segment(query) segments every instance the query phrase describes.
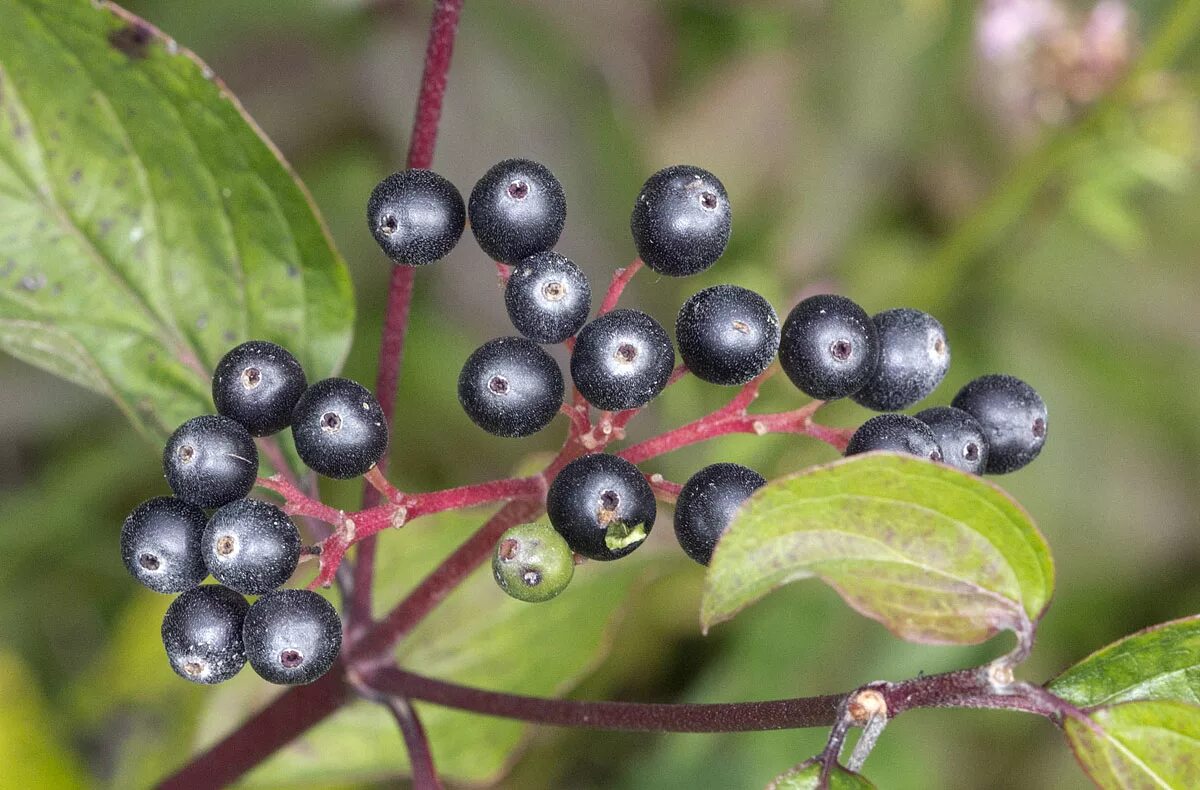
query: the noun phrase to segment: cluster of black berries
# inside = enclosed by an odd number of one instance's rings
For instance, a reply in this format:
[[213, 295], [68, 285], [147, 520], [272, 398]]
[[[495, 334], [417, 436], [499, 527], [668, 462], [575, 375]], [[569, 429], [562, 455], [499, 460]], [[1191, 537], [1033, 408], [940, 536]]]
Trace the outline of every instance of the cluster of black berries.
[[895, 413], [924, 399], [940, 384], [949, 367], [950, 349], [941, 323], [927, 313], [907, 308], [892, 309], [870, 316], [849, 298], [822, 294], [804, 300], [793, 308], [784, 324], [779, 351], [780, 365], [798, 389], [819, 400], [848, 397], [866, 408], [885, 413], [868, 420], [853, 435], [846, 449], [847, 456], [874, 450], [889, 450], [929, 458], [975, 474], [1003, 474], [1022, 468], [1038, 456], [1046, 438], [1047, 408], [1035, 390], [1023, 381], [1007, 375], [985, 375], [962, 387], [949, 407], [932, 407], [912, 416]]
[[[348, 379], [330, 378], [309, 386], [302, 366], [286, 349], [265, 341], [250, 341], [231, 350], [218, 364], [211, 384], [216, 413], [186, 420], [170, 437], [161, 457], [165, 476], [174, 496], [153, 498], [139, 505], [124, 522], [120, 539], [124, 563], [136, 581], [160, 593], [180, 593], [163, 618], [162, 637], [171, 666], [182, 678], [205, 685], [221, 682], [236, 674], [247, 660], [261, 677], [276, 684], [307, 684], [326, 672], [339, 654], [342, 636], [341, 620], [333, 606], [317, 593], [299, 589], [279, 589], [294, 573], [302, 552], [300, 533], [286, 514], [272, 503], [245, 498], [255, 484], [259, 463], [254, 438], [273, 434], [290, 426], [298, 454], [310, 468], [328, 477], [349, 478], [363, 474], [378, 462], [387, 448], [388, 432], [378, 402], [368, 390]], [[219, 584], [200, 585], [210, 574]], [[249, 605], [245, 596], [261, 596]]]
[[[635, 309], [615, 309], [588, 320], [592, 293], [586, 276], [571, 260], [553, 250], [565, 223], [566, 203], [562, 186], [548, 169], [532, 160], [510, 159], [496, 164], [476, 184], [466, 205], [452, 183], [427, 170], [409, 170], [392, 175], [377, 186], [368, 203], [368, 224], [384, 252], [397, 264], [424, 265], [443, 257], [458, 243], [468, 218], [479, 247], [494, 260], [510, 266], [504, 300], [517, 335], [490, 339], [469, 356], [458, 379], [458, 398], [469, 418], [490, 434], [525, 437], [545, 428], [559, 411], [564, 397], [564, 375], [541, 345], [571, 341], [570, 376], [577, 391], [593, 406], [609, 412], [644, 407], [665, 389], [675, 364], [675, 348], [666, 330], [652, 316]], [[1046, 408], [1034, 389], [1010, 376], [984, 376], [965, 386], [950, 406], [927, 409], [914, 417], [895, 413], [927, 397], [945, 377], [951, 354], [940, 322], [917, 309], [892, 309], [870, 317], [849, 298], [818, 295], [796, 304], [782, 325], [770, 304], [758, 293], [726, 283], [701, 290], [684, 303], [675, 321], [675, 339], [685, 367], [703, 381], [726, 386], [743, 385], [765, 371], [776, 358], [793, 383], [813, 399], [849, 398], [882, 414], [868, 421], [851, 437], [847, 455], [881, 449], [910, 453], [975, 473], [1016, 471], [1038, 455], [1046, 434]], [[517, 526], [499, 541], [493, 563], [496, 581], [512, 596], [531, 601], [553, 598], [571, 579], [573, 555], [608, 561], [627, 555], [641, 545], [655, 523], [656, 505], [651, 485], [634, 465], [615, 455], [595, 453], [566, 464], [550, 486], [546, 505], [552, 530], [541, 524]], [[723, 254], [731, 234], [731, 209], [725, 188], [712, 173], [694, 166], [672, 166], [651, 175], [634, 202], [630, 229], [641, 260], [660, 275], [685, 276], [705, 271]], [[720, 463], [701, 469], [683, 486], [675, 508], [675, 532], [688, 555], [705, 565], [740, 504], [766, 481], [757, 472], [736, 464]]]

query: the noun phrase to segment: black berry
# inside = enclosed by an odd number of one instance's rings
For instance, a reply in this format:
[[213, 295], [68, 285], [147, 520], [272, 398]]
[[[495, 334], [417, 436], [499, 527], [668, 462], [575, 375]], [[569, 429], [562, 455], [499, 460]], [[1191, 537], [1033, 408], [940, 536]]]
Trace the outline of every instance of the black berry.
[[301, 542], [298, 531], [293, 522], [277, 507], [264, 501], [243, 499], [225, 505], [214, 513], [203, 532], [201, 542], [204, 561], [209, 571], [219, 582], [242, 594], [259, 595], [272, 591], [286, 582], [294, 572], [299, 561]]
[[878, 411], [895, 411], [909, 407], [928, 396], [943, 379], [950, 363], [950, 351], [942, 324], [928, 314], [911, 308], [897, 308], [876, 314], [872, 319], [877, 331], [880, 351], [878, 364], [873, 374], [862, 388], [850, 396], [854, 401], [870, 409]]
[[227, 353], [217, 365], [212, 382], [212, 396], [217, 412], [240, 423], [254, 436], [267, 436], [289, 426], [293, 408], [308, 385], [303, 368], [293, 355], [278, 345], [265, 341], [249, 341], [238, 346]]
[[916, 418], [902, 414], [882, 414], [869, 419], [854, 433], [849, 442], [845, 454], [850, 456], [871, 451], [881, 450], [904, 453], [939, 462], [943, 460], [943, 454], [930, 427]]
[[823, 400], [831, 400], [853, 394], [863, 387], [874, 372], [879, 361], [879, 344], [876, 328], [870, 318], [856, 303], [842, 296], [826, 294], [808, 297], [792, 309], [783, 326], [779, 350], [781, 367], [796, 386], [811, 397]]
[[549, 488], [547, 499], [547, 513], [552, 524], [574, 552], [594, 560], [613, 560], [629, 554], [641, 544], [651, 531], [656, 515], [656, 505], [653, 492], [646, 480], [634, 465], [617, 456], [600, 453], [582, 456], [568, 464], [561, 470]]
[[255, 672], [268, 682], [284, 685], [296, 685], [310, 683], [326, 673], [339, 655], [342, 639], [342, 623], [334, 607], [323, 597], [312, 591], [300, 589], [284, 589], [264, 595], [253, 604], [245, 618], [243, 633], [246, 656]]
[[1009, 473], [1024, 467], [1038, 456], [1045, 442], [1048, 426], [1046, 405], [1036, 391], [1022, 380], [1007, 375], [993, 374], [975, 379], [962, 388], [952, 401], [952, 405], [969, 413], [978, 421], [988, 441], [988, 452], [985, 472], [991, 474]]
[[514, 327], [524, 336], [539, 343], [559, 343], [576, 334], [586, 321], [590, 310], [591, 294], [588, 279], [581, 269], [569, 259], [553, 251], [534, 253], [522, 261], [512, 271], [505, 288], [505, 304]]
[[494, 260], [515, 264], [535, 253], [547, 251], [555, 246], [564, 227], [566, 216], [566, 201], [562, 186], [550, 170], [539, 163], [523, 159], [509, 159], [495, 164], [477, 183], [470, 194], [468, 211], [472, 230], [480, 247]]
[[563, 402], [564, 380], [557, 363], [542, 347], [523, 337], [503, 337], [490, 340], [472, 353], [465, 363], [458, 380], [458, 399], [466, 413], [475, 424], [492, 434], [507, 437], [523, 437], [535, 433], [548, 425], [558, 412]]
[[215, 684], [227, 680], [237, 674], [246, 662], [243, 641], [243, 625], [249, 606], [241, 595], [221, 585], [203, 585], [184, 592], [171, 603], [163, 619], [161, 633], [163, 644], [173, 669], [181, 677], [197, 684]]
[[733, 463], [718, 463], [706, 467], [694, 474], [683, 486], [675, 506], [674, 527], [679, 543], [689, 557], [702, 565], [708, 565], [717, 542], [729, 526], [736, 511], [745, 500], [767, 481], [752, 469]]
[[639, 407], [651, 401], [664, 389], [674, 367], [674, 351], [669, 337], [660, 324], [644, 312], [630, 309], [618, 309], [601, 316], [584, 326], [576, 339], [570, 362], [571, 376], [578, 391], [593, 405], [603, 410], [614, 411]]
[[989, 451], [989, 445], [981, 426], [970, 414], [958, 408], [942, 406], [927, 409], [915, 414], [916, 418], [930, 427], [942, 451], [944, 463], [969, 473], [982, 474], [986, 467]]
[[167, 482], [177, 497], [203, 508], [214, 508], [246, 496], [253, 487], [258, 471], [258, 453], [252, 436], [241, 424], [227, 417], [218, 415], [204, 415], [187, 420], [170, 437], [164, 449], [162, 461]]
[[670, 276], [686, 276], [701, 272], [713, 265], [724, 252], [731, 234], [731, 209], [725, 188], [715, 175], [699, 167], [676, 165], [658, 171], [645, 182], [634, 205], [631, 220], [631, 232], [640, 257], [653, 271]]
[[757, 293], [734, 285], [717, 285], [696, 293], [683, 305], [676, 320], [675, 335], [683, 362], [691, 372], [704, 381], [724, 385], [739, 385], [747, 382], [761, 373], [771, 364], [779, 347], [780, 329], [777, 315], [769, 303]]
[[367, 207], [368, 225], [375, 239], [385, 254], [396, 263], [411, 265], [425, 265], [441, 259], [456, 246], [464, 229], [466, 216], [462, 197], [456, 187], [440, 175], [428, 170], [410, 169], [392, 174], [379, 183], [372, 192]]
[[202, 555], [200, 544], [206, 518], [204, 513], [199, 507], [174, 497], [158, 497], [146, 501], [137, 506], [125, 520], [121, 532], [121, 552], [126, 568], [137, 581], [149, 589], [162, 593], [179, 593], [199, 585], [208, 574]]
[[497, 543], [492, 562], [493, 575], [498, 585], [510, 596], [518, 600], [535, 603], [549, 600], [560, 594], [570, 584], [574, 571], [574, 554], [562, 536], [548, 523], [539, 522], [514, 526], [506, 531]]
[[292, 415], [292, 434], [298, 454], [308, 467], [324, 476], [340, 479], [347, 479], [364, 474], [381, 459], [388, 447], [388, 429], [379, 403], [372, 393], [356, 382], [342, 378], [330, 378], [317, 382], [308, 388], [297, 403]]

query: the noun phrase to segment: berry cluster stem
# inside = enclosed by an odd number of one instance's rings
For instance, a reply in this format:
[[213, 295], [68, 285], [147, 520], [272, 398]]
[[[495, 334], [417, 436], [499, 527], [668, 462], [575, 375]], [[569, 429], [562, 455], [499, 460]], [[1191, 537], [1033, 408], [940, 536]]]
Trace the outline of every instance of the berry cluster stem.
[[720, 409], [694, 421], [625, 449], [618, 454], [635, 465], [655, 457], [705, 440], [732, 433], [750, 433], [760, 435], [771, 433], [790, 433], [810, 436], [828, 444], [843, 453], [854, 430], [834, 428], [815, 423], [812, 418], [825, 402], [815, 400], [795, 410], [765, 414], [751, 414], [747, 407], [757, 398], [760, 386], [779, 369], [774, 365], [757, 378], [746, 384], [730, 402]]
[[639, 257], [628, 266], [615, 272], [608, 289], [598, 311], [598, 315], [603, 315], [614, 310], [625, 288], [633, 277], [644, 265]]
[[[639, 410], [602, 414], [593, 425], [586, 404], [581, 407], [562, 406], [571, 423], [567, 438], [557, 457], [539, 474], [523, 478], [509, 478], [419, 494], [404, 493], [390, 484], [378, 467], [364, 475], [371, 490], [382, 503], [351, 513], [336, 510], [308, 496], [289, 480], [280, 476], [259, 479], [258, 485], [283, 496], [285, 513], [317, 519], [333, 526], [335, 530], [321, 544], [320, 571], [309, 587], [329, 586], [349, 548], [369, 544], [378, 533], [390, 527], [400, 527], [421, 516], [501, 502], [526, 501], [538, 506], [529, 518], [540, 515], [546, 492], [558, 471], [571, 460], [586, 453], [602, 450], [611, 442], [624, 438], [624, 428]], [[747, 384], [723, 407], [686, 425], [626, 448], [618, 454], [635, 465], [695, 443], [731, 433], [791, 433], [812, 436], [842, 451], [853, 431], [815, 424], [812, 417], [824, 403], [816, 400], [796, 410], [756, 415], [747, 411], [763, 382], [778, 370], [773, 367]], [[679, 486], [651, 473], [648, 477], [658, 497], [670, 503], [679, 494]], [[492, 547], [484, 545], [474, 562], [481, 563]], [[681, 365], [671, 379], [676, 380], [687, 372]]]

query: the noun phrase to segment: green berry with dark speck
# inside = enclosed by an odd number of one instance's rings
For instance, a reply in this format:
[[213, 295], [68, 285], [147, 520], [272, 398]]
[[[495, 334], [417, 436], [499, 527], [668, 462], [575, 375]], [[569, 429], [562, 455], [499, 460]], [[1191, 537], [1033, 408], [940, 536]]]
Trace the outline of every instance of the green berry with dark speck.
[[493, 575], [499, 587], [516, 600], [534, 603], [550, 600], [560, 594], [571, 581], [574, 571], [574, 554], [563, 537], [548, 523], [538, 522], [515, 526], [506, 531], [498, 541], [492, 560]]

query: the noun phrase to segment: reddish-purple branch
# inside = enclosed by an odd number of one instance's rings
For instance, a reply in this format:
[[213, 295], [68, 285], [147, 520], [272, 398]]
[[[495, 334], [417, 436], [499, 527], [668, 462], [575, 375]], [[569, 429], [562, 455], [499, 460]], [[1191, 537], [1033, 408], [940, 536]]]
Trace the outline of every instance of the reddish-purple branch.
[[244, 722], [234, 731], [209, 749], [193, 758], [188, 764], [160, 784], [161, 790], [202, 790], [226, 787], [263, 760], [341, 707], [350, 698], [350, 690], [346, 684], [344, 664], [340, 661], [323, 676], [312, 684], [288, 689], [265, 708]]
[[428, 168], [432, 163], [449, 71], [463, 0], [436, 0], [428, 38], [425, 62], [409, 148], [407, 162], [409, 168]]
[[425, 730], [415, 710], [408, 699], [387, 694], [382, 702], [391, 712], [402, 734], [409, 757], [413, 786], [413, 790], [442, 790], [442, 785], [437, 775]]
[[[1043, 688], [1013, 679], [1006, 664], [994, 664], [937, 675], [926, 675], [899, 682], [873, 682], [847, 693], [770, 701], [717, 704], [655, 704], [551, 699], [518, 695], [464, 686], [412, 673], [392, 665], [363, 663], [352, 658], [353, 686], [377, 700], [383, 694], [403, 700], [421, 700], [451, 708], [546, 725], [609, 730], [671, 732], [735, 732], [834, 725], [843, 738], [849, 726], [862, 726], [877, 715], [889, 720], [908, 710], [927, 708], [1007, 709], [1040, 715], [1060, 724], [1065, 716], [1086, 722], [1083, 712]], [[289, 689], [269, 706], [161, 785], [170, 788], [209, 788], [232, 782], [264, 757], [337, 709], [348, 697], [349, 687], [340, 664], [313, 685]], [[248, 743], [269, 745], [267, 751], [239, 749]], [[881, 705], [873, 709], [863, 704], [872, 695]]]
[[579, 701], [513, 695], [463, 686], [408, 672], [392, 665], [372, 670], [363, 679], [369, 686], [383, 692], [477, 713], [541, 724], [605, 730], [673, 732], [733, 732], [769, 730], [829, 725], [833, 723], [844, 694], [792, 699], [722, 704], [680, 704]]
[[[408, 168], [428, 168], [432, 163], [449, 71], [463, 0], [436, 0], [429, 32], [424, 68], [407, 158]], [[381, 340], [375, 392], [389, 429], [393, 424], [394, 410], [413, 288], [414, 268], [398, 265], [393, 268]], [[348, 618], [352, 625], [370, 620], [375, 552], [375, 541], [373, 537], [359, 544]], [[364, 508], [378, 504], [378, 492], [367, 486], [363, 498]], [[379, 462], [386, 470], [386, 457]]]

